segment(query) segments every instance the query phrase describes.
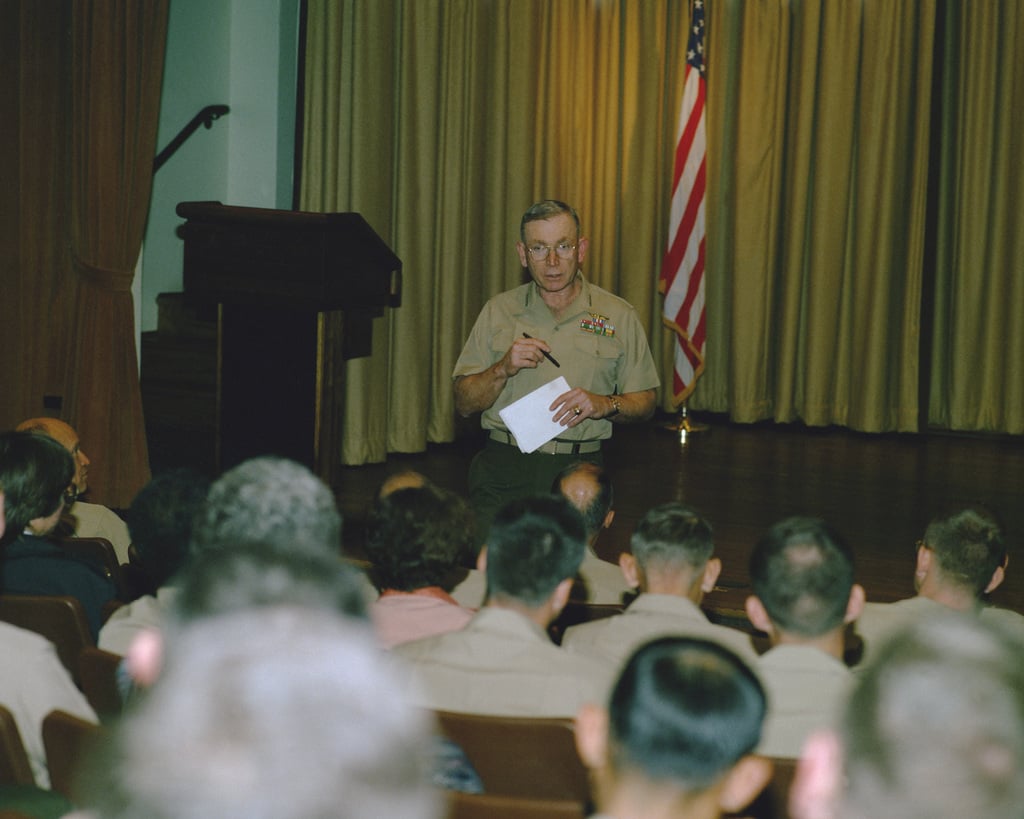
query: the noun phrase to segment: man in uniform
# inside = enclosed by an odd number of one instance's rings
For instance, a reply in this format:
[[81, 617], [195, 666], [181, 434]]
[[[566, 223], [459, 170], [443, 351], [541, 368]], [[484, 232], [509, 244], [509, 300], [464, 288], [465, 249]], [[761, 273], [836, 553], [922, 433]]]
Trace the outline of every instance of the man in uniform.
[[[580, 269], [589, 248], [575, 210], [563, 202], [548, 199], [532, 205], [522, 217], [517, 251], [522, 265], [533, 281], [493, 297], [482, 309], [453, 371], [456, 410], [465, 417], [481, 411], [481, 424], [490, 434], [484, 450], [475, 457], [469, 473], [470, 495], [480, 531], [485, 533], [497, 508], [511, 498], [549, 491], [555, 475], [572, 461], [582, 459], [601, 464], [601, 442], [612, 435], [612, 423], [640, 422], [652, 417], [659, 380], [643, 326], [634, 308], [622, 299], [588, 282]], [[561, 375], [571, 388], [556, 397], [549, 408], [554, 422], [565, 428], [561, 434], [532, 453], [522, 454], [499, 414], [502, 409]]]

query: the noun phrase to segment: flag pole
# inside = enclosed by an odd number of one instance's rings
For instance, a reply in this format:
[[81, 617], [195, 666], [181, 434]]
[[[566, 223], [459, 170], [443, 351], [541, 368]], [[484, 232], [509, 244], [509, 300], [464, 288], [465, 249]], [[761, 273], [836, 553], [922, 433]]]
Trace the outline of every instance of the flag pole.
[[703, 370], [706, 327], [705, 292], [705, 240], [706, 144], [705, 121], [704, 0], [693, 0], [684, 74], [684, 84], [674, 154], [667, 248], [659, 275], [658, 290], [664, 295], [663, 322], [675, 334], [672, 395], [679, 408], [679, 417], [665, 428], [678, 433], [680, 442], [685, 442], [688, 434], [707, 430], [707, 425], [694, 423], [688, 416], [687, 400]]
[[691, 419], [688, 413], [687, 402], [684, 400], [679, 406], [679, 412], [676, 419], [665, 423], [662, 428], [678, 435], [680, 444], [684, 444], [687, 442], [689, 435], [705, 432], [709, 430], [709, 426]]

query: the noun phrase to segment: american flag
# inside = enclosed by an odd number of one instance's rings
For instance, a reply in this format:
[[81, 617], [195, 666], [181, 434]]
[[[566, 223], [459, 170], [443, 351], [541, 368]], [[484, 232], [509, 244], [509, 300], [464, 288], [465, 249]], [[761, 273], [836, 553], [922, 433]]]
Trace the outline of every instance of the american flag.
[[675, 402], [682, 403], [692, 393], [696, 380], [704, 370], [705, 320], [705, 197], [706, 171], [704, 34], [705, 30], [704, 0], [693, 0], [683, 93], [674, 163], [672, 196], [668, 245], [659, 279], [659, 291], [664, 294], [663, 322], [677, 333], [673, 386]]

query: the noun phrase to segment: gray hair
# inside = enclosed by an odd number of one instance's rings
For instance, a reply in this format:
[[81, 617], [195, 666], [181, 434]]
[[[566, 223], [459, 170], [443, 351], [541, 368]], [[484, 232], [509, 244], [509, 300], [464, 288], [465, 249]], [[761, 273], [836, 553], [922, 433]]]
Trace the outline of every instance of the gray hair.
[[266, 542], [285, 548], [339, 554], [341, 546], [342, 520], [333, 492], [306, 467], [284, 458], [265, 456], [248, 460], [226, 472], [213, 484], [203, 507], [197, 515], [192, 534], [192, 554], [241, 542]]
[[426, 713], [410, 705], [394, 660], [377, 648], [367, 625], [321, 610], [287, 606], [237, 612], [197, 622], [168, 644], [167, 662], [159, 680], [116, 730], [108, 747], [97, 755], [84, 803], [107, 819], [217, 817], [221, 819], [304, 819], [385, 816], [395, 819], [436, 819], [437, 797], [429, 783], [429, 760], [432, 726]]

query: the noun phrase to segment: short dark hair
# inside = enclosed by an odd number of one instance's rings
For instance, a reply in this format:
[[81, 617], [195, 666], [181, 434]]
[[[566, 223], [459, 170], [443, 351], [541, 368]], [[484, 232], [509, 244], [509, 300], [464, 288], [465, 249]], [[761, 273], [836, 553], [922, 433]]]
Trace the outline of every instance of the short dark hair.
[[760, 599], [769, 617], [781, 630], [809, 637], [821, 635], [843, 625], [855, 574], [853, 553], [838, 534], [822, 520], [808, 517], [791, 517], [774, 524], [755, 546], [750, 559], [749, 570], [754, 594]]
[[694, 510], [677, 502], [669, 502], [650, 509], [639, 522], [631, 538], [631, 551], [642, 569], [647, 569], [653, 566], [687, 566], [700, 571], [713, 554], [714, 546], [711, 525]]
[[546, 220], [563, 213], [568, 214], [574, 219], [578, 237], [581, 231], [580, 219], [577, 212], [573, 207], [562, 201], [553, 199], [546, 199], [535, 203], [526, 210], [521, 219], [520, 234], [521, 240], [525, 242], [525, 227], [529, 222]]
[[672, 782], [694, 792], [705, 789], [759, 744], [766, 707], [765, 693], [755, 674], [735, 654], [717, 643], [697, 638], [669, 637], [652, 640], [636, 650], [627, 662], [612, 692], [609, 709], [609, 759], [616, 771], [636, 771], [648, 779]]
[[250, 542], [261, 541], [287, 548], [339, 555], [341, 551], [342, 520], [333, 492], [306, 467], [289, 459], [273, 456], [262, 456], [250, 459], [227, 471], [213, 483], [203, 506], [196, 518], [193, 530], [192, 551], [196, 552], [244, 541]]
[[583, 521], [577, 510], [563, 497], [552, 495], [537, 495], [510, 501], [497, 512], [488, 534], [486, 570], [489, 597], [510, 599], [532, 607], [539, 606], [549, 598], [561, 581], [576, 576], [586, 548]]
[[210, 485], [210, 479], [198, 471], [190, 468], [176, 468], [156, 475], [136, 495], [126, 513], [126, 520], [132, 542], [148, 578], [155, 587], [163, 586], [179, 571], [187, 558], [194, 517], [204, 502]]
[[934, 819], [994, 819], [1019, 815], [1024, 797], [1024, 643], [1018, 634], [982, 619], [950, 611], [919, 621], [886, 642], [877, 661], [866, 669], [848, 703], [842, 723], [847, 788], [842, 797], [845, 816], [919, 816]]
[[342, 562], [341, 558], [313, 551], [283, 549], [280, 545], [257, 541], [235, 543], [195, 555], [186, 564], [178, 578], [172, 621], [178, 625], [238, 610], [279, 605], [294, 605], [322, 609], [357, 617], [366, 617], [366, 602], [363, 583], [355, 569]]
[[49, 516], [58, 510], [76, 469], [71, 454], [58, 442], [42, 433], [14, 431], [0, 434], [0, 487], [5, 497], [5, 512], [8, 540], [18, 537], [32, 520]]
[[563, 494], [563, 483], [581, 472], [594, 481], [597, 489], [584, 508], [576, 507], [582, 515], [588, 539], [593, 538], [603, 527], [605, 519], [613, 504], [613, 487], [608, 473], [601, 465], [585, 461], [575, 461], [561, 470], [553, 481], [552, 493]]
[[957, 510], [947, 515], [933, 519], [927, 527], [924, 539], [925, 545], [933, 551], [943, 578], [959, 586], [970, 588], [976, 597], [982, 596], [996, 569], [1005, 562], [1007, 554], [1002, 529], [992, 513], [980, 507], [970, 507]]
[[445, 586], [451, 579], [452, 571], [475, 546], [474, 527], [469, 505], [458, 494], [430, 485], [400, 489], [375, 500], [368, 513], [366, 546], [367, 556], [372, 563], [371, 576], [378, 589], [408, 591], [431, 586]]

